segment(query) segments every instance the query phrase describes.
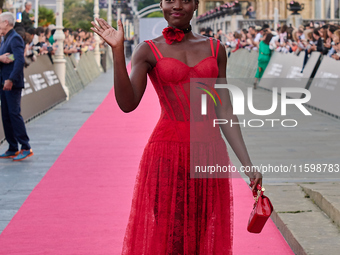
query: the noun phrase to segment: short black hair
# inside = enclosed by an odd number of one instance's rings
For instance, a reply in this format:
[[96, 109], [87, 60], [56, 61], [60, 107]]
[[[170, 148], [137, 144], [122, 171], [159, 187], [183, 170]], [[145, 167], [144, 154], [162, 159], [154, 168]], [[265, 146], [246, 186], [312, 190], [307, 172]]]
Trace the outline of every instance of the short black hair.
[[45, 32], [45, 31], [43, 27], [37, 27], [35, 31], [36, 31], [36, 35], [40, 36], [39, 35], [41, 34]]
[[329, 31], [333, 34], [338, 28], [336, 26], [332, 25], [330, 25], [328, 29], [329, 29]]
[[25, 29], [21, 27], [17, 27], [15, 30], [22, 38], [25, 42], [26, 39], [26, 34]]
[[266, 29], [270, 28], [269, 24], [265, 24], [267, 23], [263, 24], [262, 28], [263, 30]]
[[31, 35], [37, 34], [36, 33], [36, 32], [35, 28], [31, 27], [29, 28], [28, 28], [26, 32], [30, 34]]

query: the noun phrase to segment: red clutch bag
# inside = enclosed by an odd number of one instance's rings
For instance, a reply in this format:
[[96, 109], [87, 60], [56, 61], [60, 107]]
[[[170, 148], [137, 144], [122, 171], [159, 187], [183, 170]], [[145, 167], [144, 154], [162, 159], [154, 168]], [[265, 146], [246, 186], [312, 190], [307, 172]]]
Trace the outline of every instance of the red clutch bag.
[[273, 210], [273, 207], [269, 198], [263, 195], [264, 189], [265, 188], [261, 188], [260, 184], [258, 184], [256, 190], [252, 192], [255, 200], [252, 212], [251, 212], [248, 223], [247, 230], [252, 233], [260, 233], [262, 230], [267, 220], [270, 216]]

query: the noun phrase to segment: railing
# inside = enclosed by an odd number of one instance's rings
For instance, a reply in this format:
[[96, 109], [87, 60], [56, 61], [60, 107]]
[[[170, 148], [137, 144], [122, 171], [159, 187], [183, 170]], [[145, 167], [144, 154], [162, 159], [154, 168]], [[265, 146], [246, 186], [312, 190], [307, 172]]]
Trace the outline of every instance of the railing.
[[[259, 20], [255, 19], [246, 19], [244, 20], [240, 20], [238, 21], [238, 25], [239, 29], [247, 28], [250, 26], [263, 26], [264, 24], [268, 24], [272, 29], [274, 26], [274, 20], [272, 19], [263, 19]], [[317, 23], [323, 23], [327, 24], [331, 23], [335, 24], [340, 25], [340, 19], [304, 19], [302, 23], [303, 24], [309, 24], [310, 22]], [[284, 19], [282, 19], [277, 23], [281, 25], [286, 24], [286, 20]]]
[[[239, 20], [238, 23], [238, 28], [240, 29], [244, 29], [242, 28], [248, 29], [249, 26], [261, 26], [261, 28], [264, 24], [268, 24], [271, 28], [274, 28], [274, 20], [272, 19], [263, 19], [259, 20], [255, 19], [247, 19], [243, 20]], [[286, 20], [284, 19], [280, 20], [277, 22], [281, 25], [286, 24]]]
[[335, 24], [340, 25], [340, 19], [304, 19], [303, 21], [304, 25], [306, 23], [314, 22], [312, 23], [325, 23], [327, 24], [331, 23]]

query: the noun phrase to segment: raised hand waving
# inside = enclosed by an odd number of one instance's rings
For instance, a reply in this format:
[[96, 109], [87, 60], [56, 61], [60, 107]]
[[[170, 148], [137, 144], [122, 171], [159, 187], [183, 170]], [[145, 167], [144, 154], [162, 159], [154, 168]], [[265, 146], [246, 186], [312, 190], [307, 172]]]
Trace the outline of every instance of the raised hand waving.
[[118, 30], [115, 29], [107, 23], [104, 19], [100, 18], [95, 18], [98, 23], [98, 25], [93, 21], [90, 23], [94, 26], [92, 28], [91, 26], [91, 30], [98, 34], [100, 37], [114, 49], [117, 48], [124, 47], [124, 31], [123, 26], [120, 20], [118, 20]]

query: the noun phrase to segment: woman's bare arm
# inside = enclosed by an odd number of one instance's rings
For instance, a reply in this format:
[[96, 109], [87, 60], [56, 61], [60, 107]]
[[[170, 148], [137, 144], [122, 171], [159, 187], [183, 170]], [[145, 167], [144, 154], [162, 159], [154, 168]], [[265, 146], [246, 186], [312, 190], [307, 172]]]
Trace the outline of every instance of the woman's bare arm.
[[[232, 125], [219, 125], [225, 137], [243, 166], [252, 168], [253, 165], [251, 161], [245, 144], [242, 135], [241, 130], [238, 124], [230, 126]], [[219, 119], [227, 119], [229, 124], [232, 119], [232, 123], [239, 123], [238, 117], [233, 114], [233, 109], [230, 98], [229, 89], [216, 89], [220, 97], [222, 102], [222, 106], [218, 104], [216, 108], [216, 114]], [[218, 83], [227, 84], [226, 75], [226, 68], [227, 62], [226, 53], [224, 47], [220, 47], [218, 54], [218, 64], [219, 70]], [[245, 173], [250, 179], [255, 181], [255, 184], [251, 187], [254, 189], [258, 183], [262, 186], [262, 177], [261, 173], [257, 172], [249, 172]]]
[[108, 25], [106, 21], [102, 19], [97, 19], [98, 25], [92, 22], [94, 28], [90, 28], [106, 41], [112, 48], [114, 68], [114, 89], [116, 100], [122, 111], [127, 112], [131, 112], [138, 106], [146, 88], [147, 78], [147, 73], [151, 67], [147, 60], [149, 51], [150, 51], [146, 43], [142, 43], [136, 47], [132, 56], [131, 65], [131, 73], [129, 77], [126, 67], [124, 51], [124, 34], [122, 22], [118, 20], [118, 30], [115, 29]]

